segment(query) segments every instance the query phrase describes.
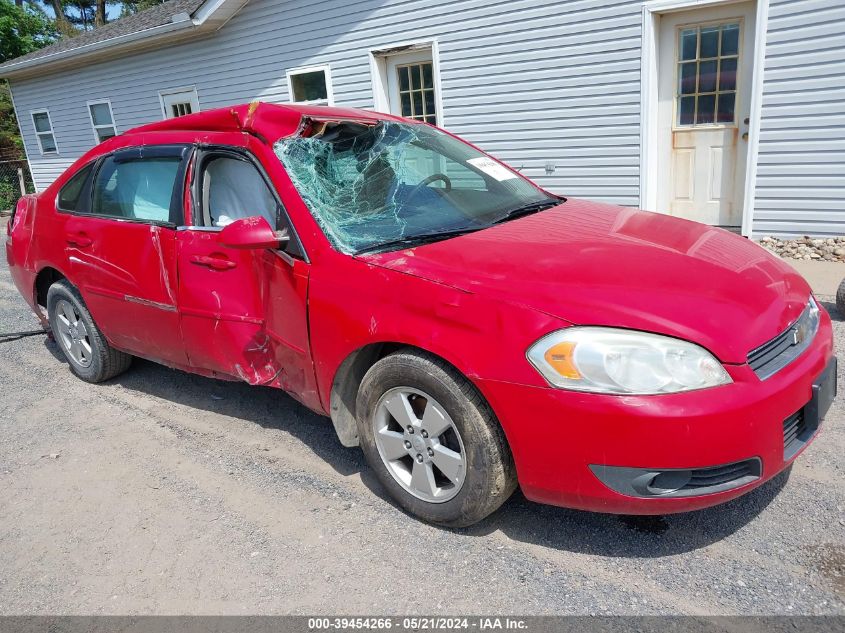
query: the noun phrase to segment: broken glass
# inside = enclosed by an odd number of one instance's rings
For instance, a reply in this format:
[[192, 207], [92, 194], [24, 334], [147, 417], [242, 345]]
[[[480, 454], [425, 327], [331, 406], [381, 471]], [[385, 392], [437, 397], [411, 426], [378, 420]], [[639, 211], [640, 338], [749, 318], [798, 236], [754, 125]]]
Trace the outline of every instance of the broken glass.
[[298, 133], [275, 142], [274, 150], [306, 205], [334, 247], [343, 252], [351, 253], [380, 244], [429, 233], [488, 227], [510, 209], [551, 198], [520, 175], [452, 136], [429, 126], [396, 122], [324, 121], [305, 119]]

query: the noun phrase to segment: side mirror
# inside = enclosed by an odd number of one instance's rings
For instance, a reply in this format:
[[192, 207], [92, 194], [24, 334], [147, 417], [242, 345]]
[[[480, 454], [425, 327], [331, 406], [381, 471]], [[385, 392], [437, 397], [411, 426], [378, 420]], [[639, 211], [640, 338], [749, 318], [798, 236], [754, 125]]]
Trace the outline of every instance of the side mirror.
[[290, 240], [286, 231], [280, 232], [275, 232], [265, 218], [260, 216], [253, 216], [239, 219], [225, 226], [219, 233], [218, 242], [223, 246], [238, 249], [280, 249]]

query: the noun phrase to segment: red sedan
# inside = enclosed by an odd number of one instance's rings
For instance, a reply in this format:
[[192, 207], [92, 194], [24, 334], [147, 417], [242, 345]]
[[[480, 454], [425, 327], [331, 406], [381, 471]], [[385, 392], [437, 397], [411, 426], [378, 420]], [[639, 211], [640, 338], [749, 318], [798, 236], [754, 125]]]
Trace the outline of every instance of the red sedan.
[[754, 243], [725, 231], [668, 216], [551, 195], [481, 151], [441, 129], [387, 115], [349, 109], [253, 104], [195, 114], [139, 127], [93, 148], [42, 193], [21, 199], [8, 226], [7, 256], [16, 286], [59, 343], [72, 371], [83, 380], [100, 383], [127, 369], [134, 355], [201, 375], [281, 388], [311, 409], [329, 416], [345, 446], [359, 445], [387, 491], [403, 508], [428, 521], [453, 526], [471, 525], [499, 507], [518, 485], [529, 499], [568, 507], [627, 514], [664, 514], [712, 506], [746, 493], [786, 468], [815, 435], [837, 389], [830, 320], [798, 273]]

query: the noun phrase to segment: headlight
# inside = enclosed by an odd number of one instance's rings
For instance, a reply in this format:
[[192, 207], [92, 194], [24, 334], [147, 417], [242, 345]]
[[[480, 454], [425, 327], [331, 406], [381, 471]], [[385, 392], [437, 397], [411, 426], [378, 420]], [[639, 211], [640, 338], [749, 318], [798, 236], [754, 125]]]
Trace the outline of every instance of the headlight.
[[573, 327], [554, 332], [542, 338], [529, 348], [526, 356], [552, 386], [573, 390], [615, 394], [661, 394], [701, 389], [733, 382], [724, 367], [706, 350], [694, 344], [678, 339], [649, 333], [602, 327]]

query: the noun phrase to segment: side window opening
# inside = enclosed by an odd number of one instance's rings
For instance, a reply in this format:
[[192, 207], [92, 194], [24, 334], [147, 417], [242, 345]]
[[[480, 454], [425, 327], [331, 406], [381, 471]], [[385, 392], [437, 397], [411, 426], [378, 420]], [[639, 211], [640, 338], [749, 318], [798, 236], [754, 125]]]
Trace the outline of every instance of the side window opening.
[[87, 211], [87, 201], [83, 199], [83, 194], [87, 188], [86, 185], [93, 168], [92, 162], [81, 169], [73, 176], [68, 181], [61, 189], [58, 194], [57, 205], [59, 210], [72, 212], [81, 211]]
[[230, 156], [219, 155], [213, 157], [205, 163], [202, 183], [202, 209], [204, 226], [223, 227], [239, 219], [254, 216], [264, 217], [273, 229], [277, 229], [278, 204], [259, 171], [247, 160]]
[[207, 155], [201, 162], [199, 190], [195, 190], [200, 203], [198, 223], [206, 227], [223, 227], [239, 219], [258, 216], [264, 217], [275, 231], [287, 231], [291, 238], [284, 250], [289, 255], [300, 258], [304, 257], [304, 252], [280, 203], [259, 169], [246, 157], [238, 153], [221, 151]]

